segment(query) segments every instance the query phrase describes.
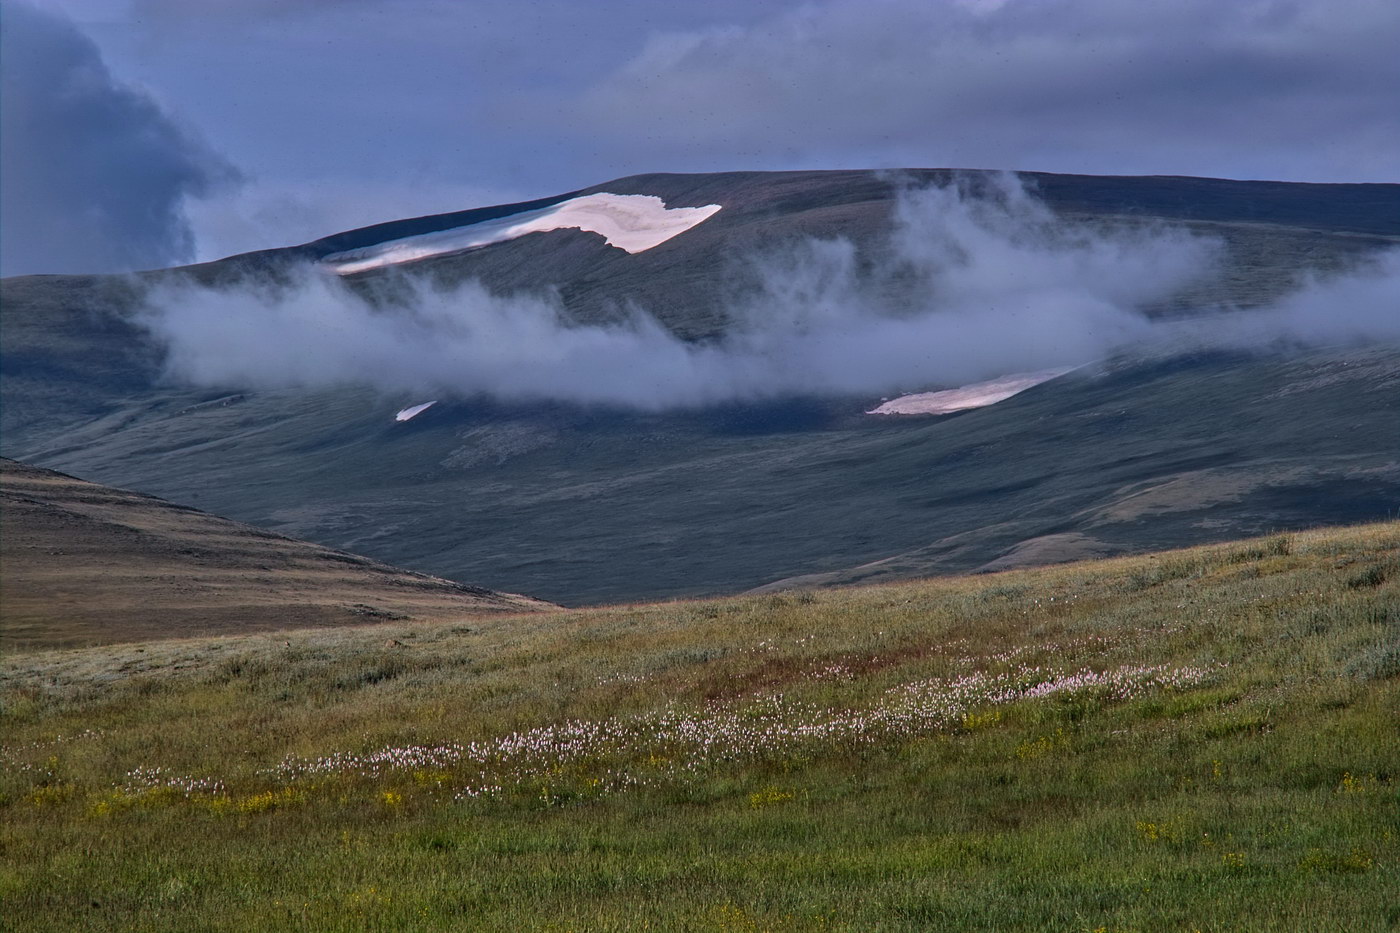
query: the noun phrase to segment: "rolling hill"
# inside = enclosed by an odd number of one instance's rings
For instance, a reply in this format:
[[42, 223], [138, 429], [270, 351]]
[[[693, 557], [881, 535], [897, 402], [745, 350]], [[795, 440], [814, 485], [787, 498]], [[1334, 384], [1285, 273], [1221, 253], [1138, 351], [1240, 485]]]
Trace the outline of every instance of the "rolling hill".
[[463, 620], [552, 609], [547, 603], [400, 570], [351, 554], [302, 542], [143, 495], [106, 487], [9, 460], [0, 460], [0, 567], [4, 572], [0, 597], [0, 647], [7, 651], [44, 647], [107, 644], [163, 638], [263, 632], [311, 626], [333, 626], [387, 620]]
[[0, 865], [9, 929], [19, 931], [284, 929], [806, 931], [1320, 930], [1385, 931], [1400, 918], [1396, 701], [1400, 702], [1400, 523], [1390, 522], [1053, 567], [821, 591], [530, 614], [465, 626], [431, 620], [4, 654], [0, 664], [6, 730], [0, 749]]
[[[303, 385], [191, 384], [163, 370], [166, 348], [143, 326], [140, 308], [150, 290], [190, 281], [212, 290], [281, 288], [340, 254], [541, 211], [596, 194], [661, 198], [667, 208], [721, 208], [660, 244], [631, 253], [584, 229], [538, 230], [471, 249], [341, 276], [382, 315], [401, 313], [403, 294], [478, 282], [489, 294], [543, 296], [561, 311], [566, 329], [617, 323], [638, 306], [686, 348], [715, 346], [768, 306], [743, 298], [759, 286], [751, 259], [839, 237], [851, 247], [850, 267], [901, 302], [916, 300], [927, 281], [885, 261], [904, 190], [960, 179], [974, 199], [996, 193], [991, 174], [916, 172], [799, 172], [637, 176], [537, 201], [381, 224], [295, 247], [133, 277], [27, 276], [0, 282], [4, 337], [0, 367], [0, 453], [423, 572], [576, 605], [980, 570], [1177, 546], [1275, 530], [1392, 517], [1400, 502], [1400, 347], [1342, 339], [1285, 347], [1207, 342], [1101, 355], [1077, 370], [989, 407], [936, 417], [869, 417], [881, 395], [858, 391], [785, 392], [649, 410], [556, 398], [509, 398], [483, 391], [441, 394], [368, 386], [348, 375]], [[1144, 320], [1174, 322], [1189, 335], [1192, 310], [1261, 308], [1312, 276], [1352, 268], [1400, 244], [1400, 186], [1291, 184], [1200, 179], [1022, 175], [1022, 180], [1063, 221], [1112, 232], [1168, 229], [1218, 243], [1219, 269], [1137, 308]], [[406, 422], [394, 414], [434, 398], [439, 402]], [[935, 379], [906, 391], [949, 387]]]

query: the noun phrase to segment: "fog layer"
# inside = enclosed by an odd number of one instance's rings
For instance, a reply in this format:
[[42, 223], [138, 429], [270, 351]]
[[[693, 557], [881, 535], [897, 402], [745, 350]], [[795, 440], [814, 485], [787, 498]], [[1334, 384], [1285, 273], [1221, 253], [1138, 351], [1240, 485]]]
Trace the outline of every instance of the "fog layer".
[[497, 296], [473, 281], [448, 291], [413, 284], [413, 299], [401, 306], [375, 307], [336, 278], [308, 269], [293, 287], [256, 291], [169, 287], [152, 294], [143, 322], [167, 347], [171, 378], [199, 385], [256, 389], [360, 385], [427, 398], [481, 395], [516, 401], [552, 400], [652, 410], [809, 395], [882, 395], [957, 385], [1010, 373], [1081, 364], [1126, 348], [1187, 344], [1229, 346], [1400, 339], [1400, 250], [1344, 277], [1310, 282], [1269, 309], [1164, 320], [1147, 315], [1217, 268], [1219, 244], [1176, 229], [1147, 225], [1103, 229], [1063, 220], [1009, 178], [974, 197], [957, 185], [907, 191], [899, 198], [891, 240], [872, 264], [846, 239], [808, 240], [753, 261], [755, 287], [728, 308], [733, 324], [723, 339], [702, 344], [680, 340], [641, 308], [616, 325], [572, 325], [559, 301], [535, 295]]

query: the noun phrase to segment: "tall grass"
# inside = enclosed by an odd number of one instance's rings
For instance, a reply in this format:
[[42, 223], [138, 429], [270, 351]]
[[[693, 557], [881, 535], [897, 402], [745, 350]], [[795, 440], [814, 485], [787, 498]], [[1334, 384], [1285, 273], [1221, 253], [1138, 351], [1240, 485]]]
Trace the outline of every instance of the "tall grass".
[[1399, 523], [1052, 568], [865, 588], [661, 604], [435, 626], [389, 625], [25, 654], [3, 659], [5, 745], [0, 751], [0, 903], [9, 930], [1383, 930], [1400, 925], [1400, 669]]

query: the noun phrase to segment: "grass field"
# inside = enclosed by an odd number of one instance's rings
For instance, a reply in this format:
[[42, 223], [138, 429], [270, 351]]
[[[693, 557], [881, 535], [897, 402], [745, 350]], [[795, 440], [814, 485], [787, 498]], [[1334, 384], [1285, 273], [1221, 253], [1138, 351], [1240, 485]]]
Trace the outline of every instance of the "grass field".
[[901, 584], [406, 626], [402, 623], [17, 654], [2, 659], [5, 746], [0, 751], [0, 901], [6, 930], [532, 930], [1381, 931], [1400, 925], [1400, 522], [1050, 568]]

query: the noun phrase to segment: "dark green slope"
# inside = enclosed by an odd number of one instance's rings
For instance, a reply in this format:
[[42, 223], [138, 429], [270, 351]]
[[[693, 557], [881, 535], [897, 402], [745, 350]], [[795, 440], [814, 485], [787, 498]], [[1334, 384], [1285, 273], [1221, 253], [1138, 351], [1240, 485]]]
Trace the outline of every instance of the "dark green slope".
[[1400, 499], [1396, 428], [1400, 421], [1400, 351], [1314, 353], [1287, 361], [1217, 356], [1060, 379], [989, 408], [941, 418], [877, 419], [859, 414], [857, 401], [779, 405], [667, 416], [589, 414], [560, 408], [507, 409], [488, 404], [443, 403], [406, 425], [391, 421], [398, 404], [362, 392], [253, 394], [197, 405], [188, 393], [165, 393], [26, 453], [37, 461], [430, 573], [576, 603], [733, 591], [796, 575], [824, 573], [922, 548], [876, 573], [901, 575], [980, 568], [1029, 539], [1076, 533], [1061, 549], [1027, 556], [1028, 562], [1214, 540], [1267, 530], [1392, 516]]
[[[1400, 502], [1400, 348], [1318, 350], [1285, 356], [1217, 355], [1104, 363], [989, 408], [941, 418], [879, 419], [861, 414], [876, 398], [806, 400], [657, 415], [447, 399], [409, 423], [394, 424], [394, 411], [424, 398], [383, 398], [364, 390], [255, 392], [190, 390], [161, 381], [158, 355], [126, 318], [143, 279], [25, 277], [0, 282], [4, 455], [165, 498], [424, 572], [572, 604], [734, 591], [793, 577], [830, 582], [1045, 561], [1230, 538], [1265, 530], [1394, 516]], [[745, 255], [795, 236], [840, 234], [876, 250], [889, 222], [894, 181], [870, 171], [638, 176], [587, 190], [660, 195], [672, 206], [724, 203], [713, 218], [651, 251], [629, 255], [579, 231], [555, 231], [417, 265], [448, 282], [477, 276], [499, 290], [555, 287], [579, 318], [597, 318], [622, 301], [638, 301], [683, 336], [705, 336], [723, 329], [725, 296]], [[1046, 201], [1064, 213], [1105, 222], [1182, 221], [1228, 242], [1228, 268], [1199, 301], [1249, 303], [1276, 295], [1307, 269], [1334, 268], [1400, 239], [1400, 185], [1321, 186], [1197, 179], [1033, 176]], [[191, 274], [210, 282], [274, 275], [284, 264], [367, 243], [487, 217], [480, 215], [417, 219], [154, 277]], [[363, 275], [366, 288], [393, 287], [394, 275]]]

